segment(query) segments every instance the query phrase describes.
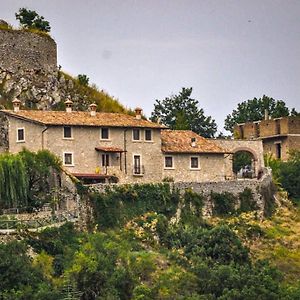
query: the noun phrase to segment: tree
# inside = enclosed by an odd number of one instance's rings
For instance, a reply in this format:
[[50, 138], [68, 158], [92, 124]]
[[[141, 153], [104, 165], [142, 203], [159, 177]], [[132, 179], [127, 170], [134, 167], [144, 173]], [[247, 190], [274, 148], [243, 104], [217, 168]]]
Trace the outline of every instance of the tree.
[[235, 124], [239, 123], [243, 123], [253, 121], [258, 121], [264, 119], [265, 110], [268, 110], [269, 116], [274, 117], [272, 118], [288, 116], [289, 114], [289, 110], [286, 104], [283, 100], [276, 100], [270, 97], [263, 95], [263, 97], [258, 99], [256, 98], [242, 102], [238, 104], [237, 109], [233, 110], [232, 114], [227, 115], [224, 128], [229, 131], [233, 132], [233, 128]]
[[152, 112], [151, 119], [152, 121], [156, 121], [160, 119], [162, 123], [172, 129], [185, 130], [192, 130], [197, 133], [205, 137], [213, 137], [217, 130], [217, 126], [214, 119], [211, 118], [211, 116], [205, 117], [203, 109], [198, 107], [199, 103], [197, 100], [190, 98], [192, 92], [192, 88], [182, 88], [178, 95], [174, 95], [163, 100], [156, 100], [156, 103], [154, 105], [154, 111]]
[[44, 17], [39, 15], [34, 11], [24, 8], [20, 8], [18, 13], [15, 14], [17, 20], [19, 20], [21, 27], [28, 29], [37, 29], [41, 31], [48, 32], [50, 32], [51, 28], [49, 22], [44, 19]]

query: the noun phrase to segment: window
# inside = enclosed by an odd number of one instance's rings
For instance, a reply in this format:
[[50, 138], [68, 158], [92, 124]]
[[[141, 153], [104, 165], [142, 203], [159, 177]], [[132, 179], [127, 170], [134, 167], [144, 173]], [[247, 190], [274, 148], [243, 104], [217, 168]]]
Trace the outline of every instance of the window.
[[165, 156], [165, 168], [173, 168], [173, 157], [171, 156]]
[[63, 128], [63, 132], [64, 134], [63, 133], [64, 138], [72, 138], [72, 131], [70, 126], [64, 126]]
[[133, 158], [133, 174], [136, 175], [141, 175], [143, 174], [142, 170], [141, 161], [141, 156], [139, 155], [134, 155]]
[[72, 166], [73, 164], [73, 153], [64, 153], [64, 165], [68, 166]]
[[191, 169], [199, 169], [199, 158], [197, 157], [191, 157], [191, 166], [190, 164]]
[[102, 154], [102, 166], [105, 167], [109, 166], [109, 154]]
[[101, 139], [107, 139], [108, 141], [109, 137], [109, 129], [107, 128], [101, 128]]
[[135, 141], [139, 141], [140, 139], [140, 129], [133, 129], [133, 140]]
[[276, 157], [277, 159], [281, 159], [281, 143], [277, 143], [275, 144], [276, 150]]
[[25, 133], [24, 128], [18, 128], [17, 131], [17, 142], [24, 142], [25, 140]]
[[152, 141], [152, 130], [150, 129], [146, 129], [145, 132], [145, 141]]

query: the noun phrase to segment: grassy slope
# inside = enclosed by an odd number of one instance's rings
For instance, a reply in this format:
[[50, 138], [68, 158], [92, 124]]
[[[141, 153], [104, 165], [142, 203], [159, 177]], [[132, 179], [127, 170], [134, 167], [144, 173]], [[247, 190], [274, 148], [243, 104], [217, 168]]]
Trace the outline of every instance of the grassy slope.
[[281, 271], [284, 277], [284, 282], [293, 284], [296, 281], [300, 281], [300, 207], [296, 207], [291, 204], [291, 202], [284, 200], [280, 207], [279, 206], [271, 218], [261, 221], [257, 219], [254, 213], [246, 213], [239, 216], [225, 219], [221, 219], [215, 218], [210, 221], [214, 224], [221, 223], [228, 223], [240, 237], [244, 243], [249, 247], [252, 258], [256, 260], [259, 259], [267, 259]]

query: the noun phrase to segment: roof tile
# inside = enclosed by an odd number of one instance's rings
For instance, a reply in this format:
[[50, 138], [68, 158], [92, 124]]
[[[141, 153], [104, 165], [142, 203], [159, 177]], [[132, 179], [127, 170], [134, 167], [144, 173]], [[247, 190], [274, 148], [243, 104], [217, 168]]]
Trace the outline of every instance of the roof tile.
[[[222, 148], [213, 142], [208, 140], [189, 130], [163, 130], [161, 134], [162, 136], [162, 151], [166, 153], [226, 153], [226, 151]], [[195, 146], [192, 146], [191, 139], [195, 139]]]
[[61, 125], [84, 126], [96, 126], [119, 127], [127, 127], [150, 128], [166, 128], [166, 126], [146, 120], [142, 119], [136, 119], [135, 116], [119, 113], [111, 113], [97, 112], [95, 116], [91, 116], [90, 112], [76, 111], [69, 112], [61, 111], [52, 111], [30, 110], [20, 110], [19, 112], [15, 112], [11, 110], [1, 110], [1, 111], [14, 117], [36, 122], [47, 125]]

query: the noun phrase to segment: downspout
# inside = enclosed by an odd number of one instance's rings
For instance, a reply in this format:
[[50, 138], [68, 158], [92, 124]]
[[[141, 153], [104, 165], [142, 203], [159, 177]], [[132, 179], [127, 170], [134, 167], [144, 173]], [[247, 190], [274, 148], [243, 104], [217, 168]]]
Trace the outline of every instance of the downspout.
[[126, 175], [127, 173], [127, 139], [126, 135], [128, 128], [124, 129], [124, 169]]
[[45, 127], [42, 131], [42, 150], [44, 150], [44, 134], [48, 128], [46, 125]]

